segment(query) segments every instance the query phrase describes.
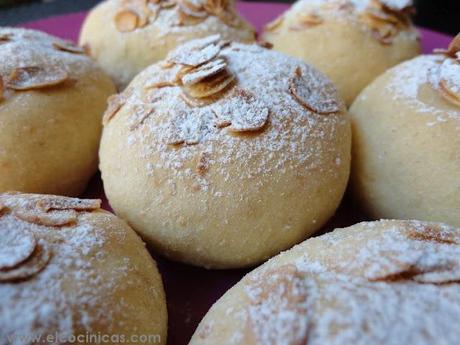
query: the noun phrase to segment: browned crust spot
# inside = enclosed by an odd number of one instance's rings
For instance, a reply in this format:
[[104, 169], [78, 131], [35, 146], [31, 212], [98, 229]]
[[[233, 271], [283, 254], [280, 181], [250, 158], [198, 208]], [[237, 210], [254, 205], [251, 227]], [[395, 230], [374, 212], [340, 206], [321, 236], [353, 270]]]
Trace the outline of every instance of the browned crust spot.
[[451, 244], [449, 245], [457, 244], [452, 235], [443, 233], [440, 231], [427, 226], [423, 231], [411, 230], [408, 231], [406, 237], [413, 240], [428, 242], [435, 242], [441, 244]]
[[198, 175], [203, 176], [204, 176], [209, 169], [210, 165], [210, 154], [207, 152], [201, 152], [198, 159], [198, 162], [195, 169]]

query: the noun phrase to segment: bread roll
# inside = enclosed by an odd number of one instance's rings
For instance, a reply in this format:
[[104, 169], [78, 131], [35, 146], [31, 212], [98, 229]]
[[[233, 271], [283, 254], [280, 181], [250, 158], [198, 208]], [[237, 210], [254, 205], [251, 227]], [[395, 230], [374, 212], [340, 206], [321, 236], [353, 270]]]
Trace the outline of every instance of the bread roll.
[[148, 243], [169, 258], [205, 267], [226, 268], [254, 265], [313, 234], [333, 215], [343, 195], [349, 174], [351, 132], [348, 116], [330, 81], [320, 73], [299, 60], [253, 45], [225, 42], [215, 35], [201, 40], [191, 41], [171, 53], [166, 60], [150, 67], [137, 76], [123, 93], [113, 98], [105, 116], [105, 125], [100, 151], [100, 167], [107, 197], [117, 214], [128, 221]]
[[413, 344], [424, 345], [439, 344], [454, 345], [458, 343], [459, 330], [455, 321], [460, 317], [460, 229], [441, 224], [412, 221], [379, 221], [359, 224], [311, 239], [276, 257], [250, 273], [231, 289], [214, 305], [203, 319], [191, 340], [190, 345], [229, 345], [308, 344], [357, 345], [380, 344]]
[[73, 195], [78, 195], [84, 190], [88, 181], [97, 170], [97, 154], [102, 126], [101, 121], [108, 96], [116, 91], [109, 77], [79, 48], [70, 43], [37, 31], [12, 28], [0, 28], [0, 192], [15, 190], [38, 193]]
[[336, 85], [347, 105], [350, 105], [357, 95], [375, 78], [389, 68], [405, 60], [415, 57], [420, 52], [419, 37], [409, 18], [412, 8], [412, 1], [408, 0], [300, 0], [293, 5], [291, 9], [266, 26], [263, 37], [267, 41], [273, 44], [275, 50], [300, 58], [311, 64], [330, 77]]
[[167, 313], [162, 281], [155, 264], [139, 238], [127, 224], [111, 214], [100, 209], [100, 200], [86, 200], [46, 195], [9, 193], [0, 195], [0, 344], [13, 344], [51, 343], [55, 344], [76, 343], [117, 343], [136, 344], [141, 339], [150, 339], [149, 343], [166, 344]]
[[354, 130], [352, 189], [360, 203], [371, 216], [378, 218], [416, 219], [446, 222], [455, 226], [460, 226], [460, 62], [458, 55], [460, 36], [451, 44], [451, 50], [443, 54], [422, 56], [398, 66], [384, 74], [363, 91], [351, 108]]
[[168, 52], [186, 41], [214, 34], [220, 34], [224, 39], [251, 42], [255, 40], [255, 30], [237, 14], [232, 0], [219, 1], [213, 0], [106, 0], [98, 5], [90, 12], [83, 25], [80, 37], [80, 43], [88, 48], [90, 53], [116, 82], [117, 86], [122, 89], [141, 71], [148, 66], [165, 58]]

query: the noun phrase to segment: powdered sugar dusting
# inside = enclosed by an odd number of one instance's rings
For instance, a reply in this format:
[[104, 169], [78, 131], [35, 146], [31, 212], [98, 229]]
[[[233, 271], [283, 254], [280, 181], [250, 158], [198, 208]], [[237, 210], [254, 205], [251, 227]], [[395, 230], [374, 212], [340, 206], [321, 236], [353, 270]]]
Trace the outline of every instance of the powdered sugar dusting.
[[[141, 145], [141, 158], [151, 161], [149, 175], [156, 170], [167, 170], [171, 185], [183, 178], [189, 178], [195, 174], [185, 166], [204, 150], [209, 154], [212, 169], [226, 180], [237, 178], [245, 179], [260, 175], [269, 174], [275, 170], [294, 169], [303, 166], [298, 172], [307, 174], [309, 168], [315, 168], [320, 165], [324, 150], [337, 150], [330, 145], [324, 146], [318, 143], [332, 141], [337, 127], [346, 124], [348, 120], [343, 114], [343, 105], [338, 102], [337, 92], [327, 78], [299, 60], [254, 45], [232, 44], [222, 47], [216, 58], [225, 59], [227, 73], [236, 80], [219, 94], [197, 106], [191, 105], [183, 100], [181, 87], [177, 86], [148, 89], [143, 88], [153, 83], [149, 79], [162, 79], [158, 75], [169, 72], [158, 64], [152, 66], [135, 79], [129, 88], [133, 93], [125, 107], [129, 122], [134, 122], [143, 115], [130, 110], [139, 105], [147, 104], [155, 109], [155, 113], [148, 117], [138, 129], [132, 132], [127, 139], [127, 145]], [[319, 115], [307, 109], [289, 93], [289, 81], [299, 67], [302, 72], [302, 76], [311, 87], [309, 91], [317, 97], [313, 102], [325, 102], [332, 99], [342, 110], [332, 115]], [[226, 167], [230, 164], [241, 167], [239, 177], [230, 176]], [[249, 137], [231, 133], [239, 131], [258, 131]], [[249, 169], [246, 163], [256, 157], [258, 162]], [[208, 187], [203, 178], [198, 178], [201, 187], [204, 191]], [[185, 143], [191, 144], [173, 148], [170, 144]], [[213, 195], [220, 190], [212, 190]], [[261, 156], [261, 150], [267, 153]]]
[[[415, 221], [383, 221], [372, 223], [361, 223], [353, 228], [339, 230], [318, 238], [308, 246], [309, 241], [305, 242], [303, 255], [296, 259], [295, 264], [286, 264], [276, 267], [275, 262], [266, 264], [266, 269], [257, 270], [245, 279], [244, 289], [251, 303], [245, 310], [249, 318], [248, 328], [244, 330], [243, 336], [257, 344], [296, 344], [300, 343], [317, 344], [427, 344], [439, 343], [453, 345], [458, 342], [458, 329], [452, 321], [460, 318], [460, 259], [460, 230], [442, 224], [428, 224]], [[227, 344], [237, 344], [228, 340]]]
[[[10, 78], [11, 87], [20, 90], [41, 83], [52, 85], [64, 82], [69, 79], [75, 79], [84, 74], [90, 77], [94, 74], [89, 72], [95, 69], [96, 65], [85, 55], [75, 48], [73, 53], [69, 43], [44, 33], [31, 30], [16, 28], [0, 28], [0, 36], [7, 36], [8, 40], [4, 42], [0, 45], [0, 59], [2, 62], [0, 66], [0, 75], [7, 86]], [[66, 50], [61, 49], [65, 46]]]
[[2, 230], [0, 238], [0, 270], [11, 268], [24, 261], [31, 255], [36, 245], [36, 240], [32, 233], [23, 229], [13, 229], [9, 227]]
[[[402, 63], [391, 70], [391, 78], [387, 87], [388, 93], [396, 100], [400, 99], [408, 102], [417, 109], [420, 114], [432, 115], [437, 118], [437, 122], [443, 122], [449, 118], [460, 118], [460, 112], [454, 105], [449, 109], [441, 109], [431, 103], [424, 100], [422, 96], [424, 87], [434, 87], [435, 91], [438, 87], [441, 79], [441, 67], [446, 59], [442, 56], [434, 55], [427, 55], [418, 57], [412, 60]], [[456, 69], [449, 69], [447, 73], [449, 74], [449, 80], [456, 81], [457, 74]]]
[[[380, 42], [385, 45], [392, 44], [394, 40], [416, 41], [419, 36], [410, 20], [409, 11], [414, 2], [408, 0], [305, 0], [299, 0], [283, 15], [293, 23], [297, 23], [289, 28], [293, 30], [303, 30], [316, 25], [323, 23], [329, 19], [336, 21], [358, 24], [362, 29], [370, 34]], [[273, 31], [276, 31], [278, 24], [276, 21], [271, 24]]]
[[[126, 278], [130, 269], [129, 259], [122, 265], [115, 265], [110, 280], [99, 276], [101, 265], [106, 265], [107, 251], [105, 247], [107, 234], [99, 228], [94, 227], [87, 216], [94, 209], [79, 210], [77, 222], [69, 226], [51, 227], [19, 219], [15, 216], [15, 212], [33, 209], [33, 205], [40, 203], [58, 208], [62, 205], [75, 204], [77, 199], [19, 194], [2, 194], [0, 198], [0, 203], [4, 205], [5, 209], [0, 217], [0, 287], [0, 343], [13, 335], [25, 336], [57, 333], [63, 337], [73, 335], [77, 332], [91, 331], [95, 324], [114, 329], [119, 326], [112, 318], [116, 306], [107, 305], [106, 298], [107, 292], [123, 284], [132, 284]], [[112, 235], [121, 241], [124, 234], [118, 229], [112, 229]], [[15, 232], [17, 237], [14, 241], [5, 241], [11, 232]], [[22, 344], [22, 340], [17, 338], [12, 344]], [[94, 204], [88, 200], [79, 204]], [[11, 247], [3, 248], [7, 243]], [[33, 253], [29, 252], [33, 244]]]

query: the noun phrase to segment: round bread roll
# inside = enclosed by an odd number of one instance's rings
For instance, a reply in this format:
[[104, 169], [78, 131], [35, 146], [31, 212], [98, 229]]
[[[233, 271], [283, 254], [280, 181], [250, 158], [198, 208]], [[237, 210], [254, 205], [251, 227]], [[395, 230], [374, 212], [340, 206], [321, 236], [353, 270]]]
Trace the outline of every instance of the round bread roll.
[[330, 77], [336, 85], [347, 105], [350, 105], [357, 95], [376, 77], [389, 68], [403, 61], [414, 57], [420, 53], [419, 37], [410, 20], [409, 14], [412, 8], [412, 0], [300, 0], [291, 7], [287, 12], [265, 27], [263, 38], [274, 45], [275, 50], [300, 58], [311, 64]]
[[73, 343], [118, 343], [135, 344], [141, 339], [149, 339], [149, 343], [166, 344], [167, 315], [165, 297], [161, 279], [155, 263], [146, 250], [144, 244], [127, 224], [111, 214], [100, 209], [100, 200], [87, 200], [48, 195], [7, 193], [0, 196], [0, 344], [28, 344], [33, 342], [24, 340], [32, 336], [37, 340], [32, 343], [66, 344]]
[[97, 154], [102, 126], [101, 121], [106, 104], [107, 97], [115, 91], [113, 83], [81, 49], [67, 42], [40, 32], [22, 29], [0, 28], [0, 192], [15, 190], [38, 193], [73, 195], [79, 195], [84, 189], [88, 181], [97, 170]]
[[225, 39], [252, 43], [255, 39], [255, 30], [237, 14], [232, 0], [105, 0], [90, 12], [83, 25], [80, 37], [80, 44], [88, 47], [91, 54], [115, 81], [119, 89], [123, 89], [138, 73], [148, 66], [165, 58], [168, 53], [177, 46], [191, 39], [201, 38], [214, 34], [220, 34]]
[[359, 224], [311, 239], [276, 257], [250, 273], [231, 289], [211, 308], [198, 327], [189, 345], [225, 345], [308, 344], [355, 345], [381, 344], [458, 345], [459, 328], [455, 321], [460, 317], [460, 229], [441, 224], [412, 221], [380, 221]]
[[104, 116], [105, 124], [100, 151], [100, 167], [106, 193], [113, 209], [159, 251], [172, 259], [206, 267], [227, 268], [253, 265], [304, 239], [318, 229], [332, 216], [340, 202], [348, 180], [351, 149], [351, 131], [349, 118], [330, 81], [317, 71], [300, 61], [255, 45], [248, 45], [220, 40], [217, 35], [191, 41], [172, 52], [166, 60], [150, 67], [137, 76], [123, 93], [111, 99], [109, 108]]
[[354, 132], [352, 186], [354, 192], [363, 207], [375, 218], [414, 219], [445, 222], [455, 226], [460, 226], [460, 56], [460, 34], [451, 47], [453, 50], [440, 55], [422, 56], [402, 64], [387, 72], [370, 85], [357, 99], [351, 108]]

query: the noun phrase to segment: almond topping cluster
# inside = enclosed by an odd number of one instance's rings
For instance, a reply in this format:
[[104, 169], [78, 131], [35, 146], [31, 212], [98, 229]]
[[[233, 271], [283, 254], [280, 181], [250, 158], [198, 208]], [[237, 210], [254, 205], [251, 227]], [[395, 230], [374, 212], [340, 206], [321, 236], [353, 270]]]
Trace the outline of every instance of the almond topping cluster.
[[292, 95], [297, 101], [300, 104], [310, 111], [323, 115], [327, 115], [340, 112], [341, 106], [337, 99], [325, 97], [324, 95], [329, 94], [331, 90], [323, 90], [323, 92], [318, 92], [319, 88], [315, 87], [314, 82], [306, 80], [303, 75], [300, 67], [297, 67], [294, 72], [294, 76], [291, 77], [289, 81], [289, 90]]
[[115, 25], [118, 31], [123, 32], [130, 32], [154, 22], [162, 9], [175, 9], [177, 16], [177, 22], [174, 24], [179, 26], [190, 25], [195, 25], [201, 23], [210, 16], [218, 17], [222, 21], [229, 26], [238, 27], [241, 23], [229, 0], [124, 0], [123, 9], [116, 14], [114, 18]]
[[[42, 89], [64, 85], [71, 80], [71, 79], [64, 67], [57, 65], [44, 66], [40, 65], [33, 65], [31, 66], [22, 66], [14, 68], [10, 71], [8, 75], [0, 76], [0, 102], [3, 98], [6, 90], [21, 91], [25, 91]], [[85, 50], [75, 45], [71, 42], [63, 41], [56, 41], [52, 43], [52, 48], [59, 51], [72, 54], [85, 54]], [[13, 42], [13, 34], [2, 34], [0, 37], [0, 45]]]
[[100, 200], [85, 200], [54, 196], [37, 196], [11, 193], [6, 195], [5, 202], [0, 203], [0, 282], [10, 282], [19, 281], [31, 278], [44, 269], [50, 260], [52, 252], [45, 240], [38, 237], [33, 230], [33, 225], [52, 227], [70, 226], [76, 224], [78, 212], [90, 211], [100, 209]]
[[445, 100], [454, 105], [460, 107], [460, 34], [458, 34], [450, 44], [447, 50], [435, 49], [435, 53], [444, 55], [445, 59], [439, 66], [430, 71], [430, 83], [440, 94]]
[[152, 82], [147, 88], [158, 88], [172, 86], [176, 86], [181, 87], [182, 92], [181, 97], [190, 107], [200, 107], [211, 103], [217, 100], [228, 88], [234, 84], [235, 76], [228, 70], [227, 62], [224, 57], [219, 56], [221, 49], [229, 43], [221, 40], [219, 35], [215, 35], [203, 39], [191, 41], [180, 48], [170, 53], [164, 65], [165, 75], [160, 77]]
[[381, 43], [387, 45], [391, 44], [400, 31], [404, 30], [410, 26], [410, 16], [413, 12], [412, 0], [397, 1], [385, 0], [371, 0], [368, 6], [361, 16], [362, 22], [370, 28], [375, 38]]
[[[229, 133], [253, 132], [260, 131], [266, 126], [269, 116], [269, 108], [252, 93], [235, 86], [236, 78], [228, 68], [227, 60], [220, 53], [222, 48], [230, 44], [220, 40], [219, 34], [203, 39], [192, 41], [171, 52], [163, 66], [164, 75], [156, 74], [146, 88], [180, 87], [181, 91], [180, 97], [190, 109], [171, 109], [170, 118], [165, 135], [165, 142], [170, 145], [193, 145], [198, 144], [206, 133], [216, 129], [226, 128]], [[224, 94], [227, 94], [226, 100], [219, 102]]]

